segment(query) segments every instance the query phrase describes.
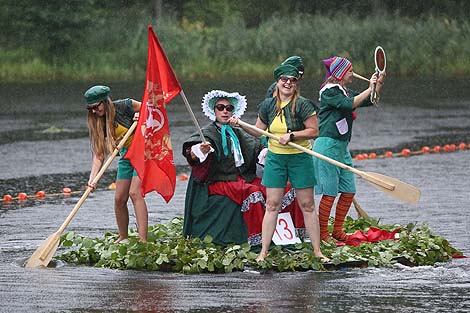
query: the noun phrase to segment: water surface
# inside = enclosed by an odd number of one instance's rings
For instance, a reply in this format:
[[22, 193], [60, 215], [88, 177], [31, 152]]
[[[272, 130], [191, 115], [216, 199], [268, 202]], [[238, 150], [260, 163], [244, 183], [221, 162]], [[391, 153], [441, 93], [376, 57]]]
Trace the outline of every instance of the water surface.
[[[78, 200], [77, 196], [1, 203], [0, 211], [0, 312], [468, 312], [470, 308], [470, 260], [462, 259], [434, 266], [355, 269], [331, 272], [270, 273], [258, 274], [249, 272], [225, 274], [186, 275], [171, 273], [124, 271], [59, 264], [57, 268], [27, 269], [21, 266], [43, 240], [58, 229]], [[0, 180], [0, 195], [24, 191], [30, 194], [42, 189], [50, 193], [60, 191], [65, 185], [77, 190], [86, 184], [91, 158], [86, 129], [84, 105], [81, 96], [89, 85], [56, 83], [49, 85], [0, 85], [2, 114]], [[357, 200], [369, 215], [386, 224], [428, 223], [432, 231], [448, 239], [453, 246], [470, 256], [470, 239], [469, 170], [470, 150], [458, 152], [422, 155], [413, 157], [356, 161], [359, 170], [383, 173], [419, 187], [423, 193], [420, 202], [415, 206], [402, 203], [376, 189], [364, 180], [357, 178]], [[463, 81], [406, 82], [389, 79], [379, 107], [360, 109], [355, 125], [351, 147], [353, 151], [398, 151], [405, 147], [416, 149], [424, 145], [470, 142], [470, 97]], [[87, 236], [101, 237], [105, 231], [116, 229], [112, 206], [114, 193], [106, 188], [114, 178], [115, 162], [103, 179], [99, 189], [86, 200], [67, 229]], [[208, 121], [200, 112], [200, 101], [204, 93], [214, 88], [239, 91], [248, 97], [249, 109], [243, 120], [254, 124], [260, 91], [270, 82], [250, 82], [200, 83], [182, 82], [198, 121], [203, 125]], [[195, 130], [181, 100], [177, 98], [167, 107], [178, 173], [187, 173], [188, 169], [180, 154], [182, 141]], [[147, 195], [150, 224], [165, 222], [182, 215], [186, 182], [178, 179], [174, 198], [167, 204], [156, 194]], [[115, 98], [128, 96], [138, 98], [141, 91], [140, 83], [133, 84], [111, 84]], [[308, 88], [319, 83], [304, 81], [302, 87], [303, 93], [313, 98], [317, 89]]]

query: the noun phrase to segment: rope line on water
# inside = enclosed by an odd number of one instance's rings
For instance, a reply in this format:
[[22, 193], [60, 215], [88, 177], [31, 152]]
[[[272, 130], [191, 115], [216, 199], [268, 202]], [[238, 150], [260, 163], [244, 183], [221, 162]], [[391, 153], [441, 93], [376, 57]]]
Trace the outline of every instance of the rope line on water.
[[[406, 148], [398, 152], [387, 151], [383, 154], [377, 154], [373, 152], [369, 153], [359, 153], [354, 156], [354, 160], [377, 159], [381, 158], [404, 157], [433, 153], [450, 152], [466, 150], [470, 150], [470, 143], [468, 144], [462, 142], [459, 144], [446, 144], [442, 146], [436, 145], [432, 149], [428, 146], [423, 146], [420, 150], [414, 151]], [[62, 193], [54, 193], [48, 194], [44, 191], [38, 191], [33, 195], [28, 195], [24, 192], [20, 192], [14, 197], [9, 194], [5, 194], [0, 200], [0, 202], [11, 202], [16, 200], [21, 201], [25, 201], [32, 198], [41, 199], [57, 197], [62, 196], [66, 197], [82, 193], [83, 190], [72, 191], [69, 187], [63, 188]], [[179, 180], [183, 181], [188, 179], [188, 175], [184, 174], [179, 175]], [[108, 187], [108, 189], [115, 189], [115, 183], [111, 183]]]
[[432, 149], [428, 146], [424, 146], [419, 150], [415, 151], [411, 151], [410, 149], [405, 148], [398, 152], [387, 151], [383, 154], [379, 155], [373, 152], [369, 153], [370, 154], [364, 153], [359, 153], [354, 156], [354, 160], [360, 160], [381, 158], [404, 157], [406, 157], [431, 153], [451, 152], [458, 151], [469, 149], [470, 151], [470, 143], [468, 144], [462, 142], [458, 145], [454, 144], [446, 144], [442, 146], [436, 145]]

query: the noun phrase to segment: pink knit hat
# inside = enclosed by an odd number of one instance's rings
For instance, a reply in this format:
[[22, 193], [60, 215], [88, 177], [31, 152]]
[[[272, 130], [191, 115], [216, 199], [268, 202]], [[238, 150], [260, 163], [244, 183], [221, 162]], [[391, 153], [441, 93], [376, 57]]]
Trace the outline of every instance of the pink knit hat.
[[342, 57], [334, 56], [334, 57], [324, 60], [322, 60], [322, 62], [325, 66], [327, 70], [326, 76], [325, 79], [330, 78], [328, 77], [332, 76], [338, 80], [342, 80], [346, 72], [352, 67], [352, 63], [348, 60], [347, 59]]

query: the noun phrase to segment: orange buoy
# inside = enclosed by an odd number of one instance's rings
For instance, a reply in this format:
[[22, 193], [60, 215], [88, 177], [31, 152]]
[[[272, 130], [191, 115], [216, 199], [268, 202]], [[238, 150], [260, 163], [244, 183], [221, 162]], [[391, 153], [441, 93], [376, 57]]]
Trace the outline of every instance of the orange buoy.
[[459, 144], [459, 149], [462, 150], [464, 150], [466, 148], [466, 144], [462, 142]]
[[426, 154], [430, 152], [430, 148], [428, 146], [424, 146], [421, 151], [422, 151], [422, 153]]
[[394, 155], [393, 154], [391, 151], [386, 151], [385, 153], [385, 157], [390, 158]]
[[64, 187], [66, 188], [62, 188], [64, 189], [62, 190], [64, 194], [70, 194], [71, 193], [71, 189], [67, 187]]
[[404, 148], [401, 152], [402, 156], [406, 157], [410, 156], [410, 149], [405, 148], [405, 150]]
[[36, 197], [39, 198], [44, 198], [46, 194], [45, 191], [39, 191], [37, 192], [36, 193]]
[[449, 147], [450, 152], [451, 151], [455, 151], [456, 149], [456, 145], [454, 144], [450, 144]]
[[368, 157], [369, 157], [367, 153], [363, 153], [362, 156], [363, 159], [368, 159]]
[[435, 153], [439, 153], [441, 148], [439, 148], [441, 147], [437, 145], [433, 147], [433, 150]]
[[184, 181], [184, 180], [188, 180], [188, 178], [189, 178], [187, 174], [182, 174], [180, 175], [179, 176], [179, 180]]
[[109, 189], [114, 190], [116, 189], [116, 185], [114, 181], [113, 183], [111, 183], [108, 187]]
[[355, 156], [355, 160], [362, 160], [363, 158], [362, 154], [358, 154]]
[[12, 201], [13, 197], [9, 194], [7, 194], [3, 196], [3, 201], [8, 202]]
[[369, 154], [369, 158], [371, 159], [375, 159], [376, 157], [376, 153], [373, 152]]
[[23, 192], [20, 192], [18, 195], [18, 199], [21, 200], [26, 200], [27, 198], [27, 194]]

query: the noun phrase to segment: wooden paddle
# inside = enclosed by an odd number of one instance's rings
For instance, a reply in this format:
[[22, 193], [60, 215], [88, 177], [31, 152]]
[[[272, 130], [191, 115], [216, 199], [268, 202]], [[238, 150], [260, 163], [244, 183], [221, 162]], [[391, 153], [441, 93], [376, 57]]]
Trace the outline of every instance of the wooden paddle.
[[355, 197], [353, 199], [353, 204], [355, 209], [358, 214], [359, 217], [369, 217], [369, 216], [362, 208], [357, 201]]
[[[68, 225], [90, 193], [94, 190], [88, 186], [84, 193], [80, 199], [59, 229], [45, 240], [36, 250], [26, 262], [25, 267], [32, 268], [42, 266], [47, 267], [58, 247], [60, 241], [60, 237]], [[132, 134], [137, 125], [137, 121], [135, 121], [109, 157], [95, 177], [92, 182], [93, 185], [97, 184], [100, 179], [127, 140]]]
[[[361, 177], [380, 190], [400, 200], [411, 204], [415, 204], [419, 201], [420, 195], [420, 190], [413, 186], [391, 177], [381, 174], [373, 172], [364, 172], [318, 153], [292, 142], [288, 142], [288, 145], [307, 153], [341, 168], [348, 170]], [[238, 124], [251, 130], [276, 140], [279, 140], [279, 137], [245, 122], [238, 120]]]

